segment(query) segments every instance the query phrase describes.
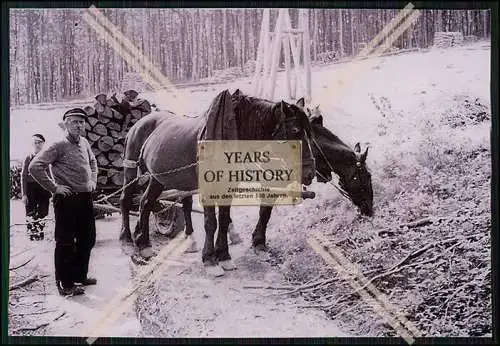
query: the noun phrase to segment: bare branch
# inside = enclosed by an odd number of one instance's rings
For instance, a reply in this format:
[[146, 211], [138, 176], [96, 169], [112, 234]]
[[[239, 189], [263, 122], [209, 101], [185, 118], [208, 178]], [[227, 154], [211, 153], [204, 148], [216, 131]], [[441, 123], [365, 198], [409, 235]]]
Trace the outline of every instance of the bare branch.
[[11, 291], [28, 285], [34, 282], [38, 281], [39, 278], [38, 275], [34, 275], [30, 277], [29, 277], [26, 279], [9, 287], [9, 291]]
[[30, 259], [23, 263], [17, 266], [10, 268], [9, 267], [9, 271], [11, 270], [15, 270], [20, 268], [32, 261], [35, 257], [35, 255], [33, 255]]
[[47, 322], [34, 327], [30, 327], [20, 328], [13, 331], [13, 333], [17, 333], [27, 331], [35, 331], [43, 327], [45, 327], [49, 325], [49, 323]]

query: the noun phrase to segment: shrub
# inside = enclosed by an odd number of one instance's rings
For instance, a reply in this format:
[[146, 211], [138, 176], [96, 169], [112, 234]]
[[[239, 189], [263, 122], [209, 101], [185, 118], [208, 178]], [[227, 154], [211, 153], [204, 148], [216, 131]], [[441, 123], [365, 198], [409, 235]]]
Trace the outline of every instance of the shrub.
[[22, 166], [21, 164], [17, 164], [15, 165], [10, 167], [10, 199], [19, 199], [22, 197], [21, 194], [21, 174]]

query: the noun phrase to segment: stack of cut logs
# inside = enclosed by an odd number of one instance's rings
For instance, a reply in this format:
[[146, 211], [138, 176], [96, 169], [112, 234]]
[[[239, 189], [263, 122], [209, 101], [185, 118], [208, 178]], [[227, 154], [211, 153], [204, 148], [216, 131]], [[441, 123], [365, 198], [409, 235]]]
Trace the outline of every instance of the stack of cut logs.
[[464, 38], [462, 33], [460, 32], [435, 32], [434, 39], [434, 46], [440, 48], [444, 48], [455, 47], [460, 45], [463, 44]]
[[124, 143], [126, 134], [132, 125], [143, 117], [151, 113], [151, 105], [147, 100], [138, 98], [138, 93], [134, 90], [129, 90], [124, 93], [123, 98], [119, 101], [114, 93], [109, 99], [106, 94], [100, 94], [95, 97], [96, 101], [93, 106], [87, 106], [83, 108], [88, 115], [86, 125], [86, 136], [96, 157], [99, 170], [98, 173], [97, 185], [98, 189], [113, 189], [123, 185], [123, 180], [122, 155], [124, 151]]

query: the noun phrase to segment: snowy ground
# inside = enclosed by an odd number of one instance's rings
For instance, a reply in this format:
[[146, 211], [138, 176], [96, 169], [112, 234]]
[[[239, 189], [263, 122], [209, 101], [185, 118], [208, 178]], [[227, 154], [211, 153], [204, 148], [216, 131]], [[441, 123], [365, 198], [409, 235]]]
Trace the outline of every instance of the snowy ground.
[[[311, 296], [265, 296], [273, 291], [243, 289], [245, 285], [275, 286], [306, 281], [325, 270], [325, 264], [318, 256], [304, 246], [304, 239], [309, 232], [333, 233], [343, 228], [355, 242], [361, 241], [367, 226], [356, 221], [354, 209], [340, 200], [337, 191], [314, 182], [310, 189], [317, 192], [317, 197], [297, 207], [277, 207], [271, 219], [268, 234], [273, 256], [269, 262], [257, 258], [248, 250], [258, 208], [234, 208], [233, 220], [244, 240], [243, 244], [230, 247], [239, 269], [215, 281], [204, 276], [200, 253], [183, 255], [161, 280], [147, 290], [141, 300], [127, 311], [126, 323], [116, 323], [123, 328], [109, 329], [110, 334], [118, 336], [258, 336], [298, 336], [385, 335], [383, 325], [375, 313], [357, 313], [366, 322], [360, 322], [349, 314], [330, 320], [321, 310], [296, 308]], [[425, 149], [444, 146], [462, 149], [483, 147], [489, 144], [490, 122], [451, 129], [439, 121], [445, 113], [458, 117], [464, 100], [479, 98], [489, 109], [490, 43], [480, 42], [470, 46], [383, 57], [356, 62], [353, 71], [363, 71], [356, 76], [343, 73], [352, 63], [316, 67], [312, 69], [313, 97], [326, 93], [327, 98], [313, 99], [312, 104], [319, 104], [325, 115], [325, 125], [351, 146], [358, 142], [371, 144], [367, 162], [374, 175], [375, 207], [380, 219], [375, 218], [373, 224], [378, 225], [400, 217], [421, 217], [406, 210], [404, 199], [394, 214], [385, 214], [398, 198], [397, 188], [415, 185], [410, 170], [419, 168], [414, 160], [424, 139], [430, 138], [431, 142]], [[10, 330], [50, 321], [49, 325], [34, 331], [20, 331], [14, 334], [61, 335], [77, 335], [83, 332], [82, 326], [98, 311], [102, 311], [109, 300], [131, 276], [129, 261], [117, 241], [119, 222], [115, 217], [98, 221], [98, 243], [93, 254], [93, 268], [100, 281], [100, 285], [90, 288], [86, 297], [63, 300], [56, 295], [53, 279], [53, 242], [49, 238], [22, 254], [18, 253], [35, 245], [26, 241], [23, 227], [11, 228], [11, 267], [36, 253], [36, 260], [15, 272], [11, 283], [27, 276], [36, 262], [38, 272], [50, 275], [21, 291], [11, 291]], [[43, 133], [49, 143], [63, 133], [57, 125], [64, 110], [57, 106], [40, 109], [32, 106], [13, 110], [11, 114], [11, 159], [21, 159], [30, 149], [30, 135], [35, 132]], [[251, 80], [245, 79], [218, 86], [203, 86], [182, 90], [192, 101], [182, 110], [187, 113], [200, 113], [205, 110], [212, 98], [224, 88], [252, 93]], [[471, 196], [473, 208], [489, 206], [489, 180], [478, 182], [484, 195]], [[25, 315], [33, 301], [40, 301], [41, 311], [53, 310], [54, 318]], [[11, 201], [11, 223], [23, 221], [23, 210], [19, 201]], [[407, 165], [397, 173], [399, 180], [390, 180], [381, 172], [389, 166], [402, 168], [401, 162]], [[432, 334], [464, 335], [463, 329], [442, 330], [429, 328], [425, 332]], [[165, 109], [172, 109], [154, 94], [142, 94], [145, 98]], [[276, 98], [284, 97], [284, 75], [279, 73]], [[203, 232], [199, 216], [195, 216], [195, 233], [201, 245]], [[436, 210], [454, 209], [455, 203], [438, 201], [433, 206]], [[489, 175], [489, 157], [487, 151], [479, 163]], [[416, 188], [407, 190], [407, 201], [416, 202], [412, 198], [420, 191]], [[395, 260], [404, 254], [399, 251], [392, 253]], [[52, 320], [65, 310], [65, 317]], [[157, 246], [167, 241], [155, 238]], [[425, 129], [432, 129], [432, 137], [427, 133]]]

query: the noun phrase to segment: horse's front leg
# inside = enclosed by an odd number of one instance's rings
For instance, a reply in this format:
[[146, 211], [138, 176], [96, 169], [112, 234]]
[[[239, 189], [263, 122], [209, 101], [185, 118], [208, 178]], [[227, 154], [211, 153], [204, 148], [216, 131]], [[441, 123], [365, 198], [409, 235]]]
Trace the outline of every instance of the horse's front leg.
[[149, 258], [153, 256], [153, 252], [149, 237], [149, 217], [157, 199], [160, 195], [163, 189], [163, 187], [156, 179], [152, 178], [149, 181], [147, 188], [140, 201], [140, 213], [138, 222], [137, 222], [134, 234], [134, 242], [138, 249], [141, 256], [145, 258]]
[[122, 224], [120, 233], [119, 240], [127, 242], [132, 242], [132, 239], [130, 227], [130, 210], [132, 206], [132, 200], [133, 194], [137, 189], [137, 180], [133, 181], [137, 177], [136, 168], [124, 168], [124, 180], [123, 189], [120, 196], [120, 206], [122, 218]]
[[215, 207], [204, 207], [205, 234], [205, 238], [204, 247], [202, 253], [202, 261], [206, 267], [207, 273], [211, 275], [216, 277], [224, 275], [223, 269], [217, 265], [217, 258], [214, 246], [214, 238], [215, 232], [217, 228], [217, 221], [215, 211]]
[[210, 266], [216, 266], [217, 262], [214, 245], [214, 237], [217, 226], [217, 221], [215, 213], [215, 207], [204, 207], [204, 217], [205, 237], [204, 246], [202, 252], [202, 261], [205, 265]]
[[183, 211], [185, 222], [185, 233], [186, 237], [191, 237], [192, 242], [190, 246], [190, 247], [185, 251], [189, 253], [198, 252], [198, 248], [195, 240], [193, 235], [194, 229], [193, 231], [192, 218], [192, 206], [193, 200], [192, 196], [188, 196], [182, 200], [183, 207]]
[[260, 250], [262, 251], [266, 249], [266, 231], [269, 220], [272, 212], [273, 206], [261, 206], [259, 210], [259, 219], [255, 229], [252, 235], [252, 244], [256, 250]]
[[231, 270], [235, 269], [235, 267], [231, 260], [231, 257], [229, 253], [228, 242], [228, 228], [231, 221], [230, 214], [230, 206], [220, 206], [219, 209], [219, 226], [215, 249], [217, 259], [221, 267], [226, 270]]

